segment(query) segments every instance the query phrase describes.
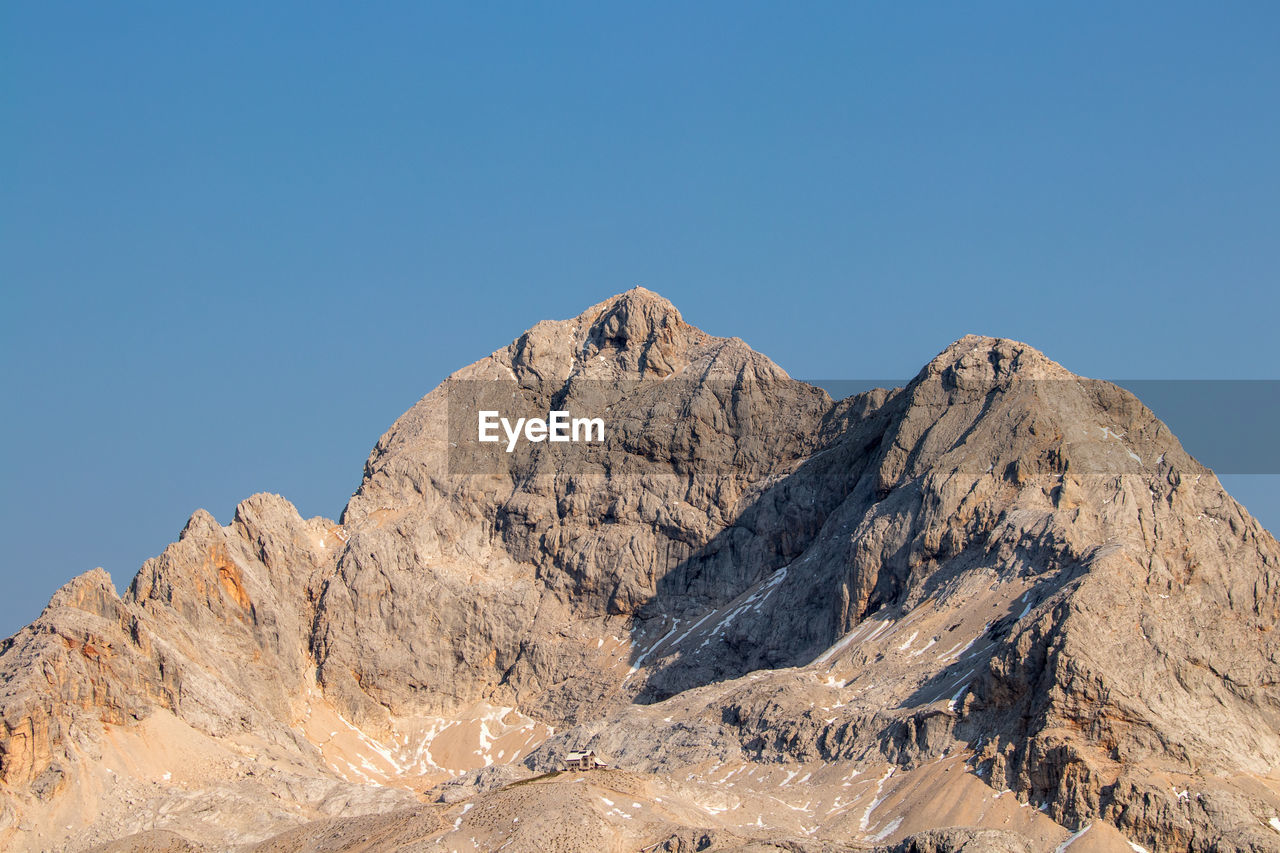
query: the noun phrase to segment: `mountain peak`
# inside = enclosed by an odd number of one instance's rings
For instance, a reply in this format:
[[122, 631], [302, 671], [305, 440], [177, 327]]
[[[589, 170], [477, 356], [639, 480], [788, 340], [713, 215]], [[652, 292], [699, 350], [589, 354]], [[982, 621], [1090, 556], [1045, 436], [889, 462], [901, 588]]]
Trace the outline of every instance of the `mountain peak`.
[[679, 312], [671, 301], [656, 292], [638, 285], [613, 296], [600, 303], [595, 307], [617, 305], [622, 303], [635, 304], [649, 304], [661, 307], [664, 310], [679, 316]]
[[598, 379], [664, 378], [689, 365], [701, 345], [718, 340], [684, 321], [679, 311], [669, 300], [643, 287], [635, 287], [589, 307], [572, 319], [539, 322], [504, 350], [493, 354], [499, 374], [509, 369], [521, 380], [562, 382], [575, 375]]
[[936, 356], [923, 368], [918, 378], [943, 376], [950, 379], [974, 381], [999, 381], [1014, 378], [1025, 379], [1070, 378], [1075, 375], [1032, 346], [1014, 339], [968, 334], [955, 341]]
[[[1280, 549], [1133, 395], [1102, 381], [1079, 379], [1024, 342], [970, 334], [945, 347], [906, 388], [835, 402], [735, 339], [712, 336], [686, 323], [668, 299], [636, 287], [564, 320], [542, 322], [421, 398], [379, 441], [340, 523], [302, 518], [284, 497], [262, 493], [242, 501], [228, 526], [197, 510], [179, 540], [145, 565], [121, 597], [100, 569], [63, 586], [37, 622], [0, 646], [0, 848], [80, 850], [140, 826], [213, 837], [214, 850], [244, 846], [246, 825], [295, 835], [297, 821], [360, 815], [359, 833], [385, 820], [422, 819], [424, 844], [544, 851], [578, 792], [582, 851], [715, 836], [718, 850], [767, 832], [799, 850], [815, 832], [792, 815], [804, 811], [826, 837], [908, 849], [916, 829], [947, 829], [929, 803], [950, 797], [983, 824], [1032, 840], [1018, 849], [1052, 849], [1088, 823], [1156, 849], [1271, 849], [1280, 796], [1239, 782], [1280, 766], [1275, 684], [1280, 683]], [[520, 423], [563, 413], [608, 424], [594, 448], [553, 448], [525, 428], [519, 454], [477, 436], [489, 409]], [[609, 773], [550, 775], [570, 750], [607, 757]], [[70, 825], [66, 804], [99, 803]], [[627, 812], [600, 792], [624, 784]], [[631, 826], [654, 828], [642, 843]]]
[[685, 323], [678, 309], [668, 300], [642, 287], [637, 287], [613, 297], [585, 312], [579, 319], [589, 322], [588, 341], [601, 348], [627, 348], [640, 344], [647, 344], [659, 339], [671, 339], [677, 331], [692, 328]]

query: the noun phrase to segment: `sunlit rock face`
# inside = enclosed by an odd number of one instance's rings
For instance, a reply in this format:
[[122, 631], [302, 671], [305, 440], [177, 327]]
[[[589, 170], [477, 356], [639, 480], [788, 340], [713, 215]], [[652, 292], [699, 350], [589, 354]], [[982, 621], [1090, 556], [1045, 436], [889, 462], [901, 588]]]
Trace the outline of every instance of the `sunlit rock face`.
[[[834, 401], [735, 339], [715, 338], [687, 324], [666, 299], [636, 288], [567, 320], [539, 323], [507, 347], [456, 373], [397, 420], [369, 454], [362, 483], [338, 522], [303, 518], [280, 496], [249, 497], [226, 528], [198, 510], [175, 543], [144, 566], [122, 596], [99, 569], [59, 589], [42, 615], [0, 648], [0, 834], [12, 850], [79, 849], [126, 837], [124, 849], [358, 849], [374, 836], [383, 849], [1043, 850], [1071, 841], [1091, 849], [1268, 850], [1280, 848], [1280, 639], [1280, 548], [1136, 398], [1111, 384], [1080, 379], [1024, 343], [969, 335], [946, 348], [907, 385]], [[478, 442], [478, 411], [543, 420], [557, 410], [603, 421], [603, 436], [589, 442]], [[609, 769], [554, 775], [574, 749], [594, 749]]]

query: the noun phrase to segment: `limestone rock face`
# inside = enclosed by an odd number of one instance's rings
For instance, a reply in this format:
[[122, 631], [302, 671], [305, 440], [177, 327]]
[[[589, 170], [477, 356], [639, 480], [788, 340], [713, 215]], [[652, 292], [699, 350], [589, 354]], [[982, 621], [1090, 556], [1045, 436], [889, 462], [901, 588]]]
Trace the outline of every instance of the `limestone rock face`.
[[954, 829], [932, 830], [909, 837], [892, 848], [892, 853], [1031, 853], [1032, 848], [1022, 839], [1013, 834], [997, 830]]
[[0, 741], [0, 780], [15, 788], [28, 788], [40, 799], [56, 794], [75, 760], [68, 746], [91, 733], [85, 727], [97, 721], [119, 724], [147, 715], [154, 706], [171, 708], [176, 701], [178, 686], [170, 669], [167, 677], [164, 652], [147, 643], [144, 629], [119, 598], [106, 572], [98, 569], [77, 577], [56, 592], [40, 619], [4, 643], [3, 654], [7, 665], [0, 691], [3, 725]]
[[[505, 349], [459, 372], [413, 407], [382, 437], [366, 465], [366, 477], [342, 517], [352, 539], [322, 597], [315, 647], [322, 683], [352, 717], [370, 721], [382, 713], [445, 712], [485, 697], [536, 711], [542, 717], [560, 723], [624, 698], [615, 677], [595, 677], [603, 663], [568, 627], [591, 621], [624, 635], [637, 613], [662, 611], [667, 602], [724, 602], [794, 555], [799, 530], [784, 522], [794, 511], [779, 494], [769, 506], [752, 500], [761, 484], [816, 449], [831, 402], [822, 391], [797, 382], [739, 340], [713, 338], [685, 324], [673, 305], [639, 288], [562, 323], [541, 323]], [[518, 466], [491, 476], [449, 475], [449, 409], [468, 383], [496, 382], [518, 394], [531, 412], [555, 408], [602, 413], [614, 426], [604, 462], [550, 470]], [[728, 528], [734, 535], [715, 554], [699, 550]]]
[[[39, 618], [0, 647], [0, 841], [20, 849], [81, 849], [131, 836], [145, 844], [272, 850], [353, 849], [375, 837], [393, 849], [529, 849], [1044, 850], [1076, 837], [1081, 849], [1280, 850], [1280, 547], [1136, 398], [1111, 384], [1081, 379], [1024, 343], [969, 335], [946, 348], [907, 385], [834, 401], [733, 338], [715, 338], [689, 325], [666, 299], [636, 288], [564, 321], [539, 323], [507, 347], [456, 373], [412, 407], [377, 441], [340, 523], [302, 518], [284, 498], [259, 494], [243, 502], [226, 528], [199, 510], [173, 545], [144, 565], [122, 597], [99, 569], [61, 588]], [[605, 435], [590, 443], [478, 442], [478, 411], [529, 418], [559, 410], [603, 420]], [[611, 770], [556, 775], [568, 750], [594, 748]]]
[[297, 696], [303, 692], [311, 667], [306, 645], [314, 610], [315, 586], [326, 567], [331, 570], [340, 541], [332, 532], [334, 525], [322, 519], [303, 521], [291, 504], [276, 495], [254, 495], [237, 506], [231, 526], [224, 530], [204, 510], [194, 514], [177, 542], [142, 567], [126, 595], [142, 620], [202, 673], [184, 666], [180, 714], [215, 732], [228, 725], [255, 727], [270, 721], [288, 719]]

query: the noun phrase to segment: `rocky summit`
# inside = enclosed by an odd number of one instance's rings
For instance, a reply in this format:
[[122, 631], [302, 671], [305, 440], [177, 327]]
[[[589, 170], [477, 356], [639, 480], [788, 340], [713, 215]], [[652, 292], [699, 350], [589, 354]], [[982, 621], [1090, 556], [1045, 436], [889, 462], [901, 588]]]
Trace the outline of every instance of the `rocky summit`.
[[[201, 510], [121, 594], [99, 568], [60, 588], [36, 620], [0, 645], [0, 846], [15, 851], [911, 851], [1280, 851], [1280, 547], [1140, 401], [1115, 385], [1079, 378], [1024, 343], [970, 335], [948, 346], [904, 386], [833, 400], [735, 339], [715, 338], [686, 323], [669, 301], [638, 287], [562, 322], [543, 322], [424, 396], [378, 440], [340, 520], [303, 519], [285, 498], [260, 493], [242, 502], [226, 527]], [[562, 411], [603, 422], [592, 441], [478, 441], [478, 412], [528, 419]]]

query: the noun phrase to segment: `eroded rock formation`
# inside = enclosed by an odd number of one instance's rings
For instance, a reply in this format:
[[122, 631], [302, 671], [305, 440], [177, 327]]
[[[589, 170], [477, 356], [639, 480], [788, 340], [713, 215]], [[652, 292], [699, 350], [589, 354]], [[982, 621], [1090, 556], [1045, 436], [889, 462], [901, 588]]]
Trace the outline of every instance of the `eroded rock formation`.
[[[100, 569], [59, 589], [43, 615], [0, 648], [0, 831], [16, 849], [77, 848], [142, 831], [225, 847], [311, 850], [318, 833], [382, 833], [416, 849], [450, 849], [463, 837], [543, 851], [571, 817], [577, 827], [556, 849], [758, 849], [852, 849], [885, 843], [902, 850], [1041, 849], [1083, 832], [1094, 846], [1138, 844], [1152, 850], [1267, 850], [1280, 848], [1280, 639], [1280, 547], [1136, 398], [1111, 384], [1080, 379], [1024, 343], [971, 336], [952, 344], [905, 386], [838, 400], [789, 376], [740, 340], [715, 338], [692, 327], [660, 296], [637, 288], [563, 322], [545, 322], [430, 392], [380, 438], [340, 522], [301, 518], [284, 498], [260, 494], [241, 503], [228, 527], [197, 511], [176, 543], [144, 566], [122, 597]], [[606, 412], [610, 432], [596, 448], [467, 446], [476, 403], [495, 397], [521, 413]], [[582, 745], [607, 755], [616, 775], [585, 800], [565, 777], [533, 778]], [[216, 840], [193, 837], [190, 802], [209, 802]]]

